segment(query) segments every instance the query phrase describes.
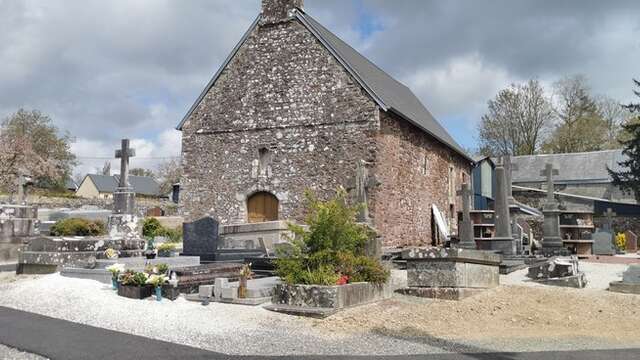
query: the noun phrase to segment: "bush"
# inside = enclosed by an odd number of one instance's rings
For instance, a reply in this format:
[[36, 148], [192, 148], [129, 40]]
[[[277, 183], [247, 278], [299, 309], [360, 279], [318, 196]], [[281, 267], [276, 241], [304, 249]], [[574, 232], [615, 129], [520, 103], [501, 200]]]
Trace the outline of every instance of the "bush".
[[183, 238], [183, 233], [182, 228], [170, 229], [172, 228], [161, 227], [161, 228], [158, 232], [157, 236], [162, 236], [166, 237], [168, 242], [171, 243], [178, 243], [182, 242]]
[[148, 238], [154, 238], [159, 235], [158, 232], [162, 229], [162, 225], [160, 223], [156, 218], [148, 217], [143, 220], [142, 231], [142, 233], [143, 237]]
[[174, 251], [176, 248], [176, 244], [172, 243], [164, 243], [160, 245], [157, 248], [158, 251]]
[[98, 236], [106, 234], [106, 227], [104, 222], [97, 220], [93, 221], [79, 218], [67, 218], [69, 219], [64, 219], [57, 222], [50, 228], [50, 234], [53, 236]]
[[305, 194], [309, 205], [309, 211], [306, 220], [308, 229], [290, 223], [289, 228], [295, 236], [291, 239], [292, 247], [286, 254], [279, 252], [279, 258], [275, 261], [276, 269], [276, 274], [289, 284], [330, 285], [347, 281], [354, 282], [369, 282], [377, 284], [382, 284], [386, 282], [389, 276], [389, 271], [383, 267], [379, 260], [364, 256], [364, 249], [366, 242], [371, 236], [371, 231], [366, 225], [355, 223], [358, 206], [347, 206], [346, 191], [339, 190], [334, 198], [325, 202], [319, 200], [310, 193]]

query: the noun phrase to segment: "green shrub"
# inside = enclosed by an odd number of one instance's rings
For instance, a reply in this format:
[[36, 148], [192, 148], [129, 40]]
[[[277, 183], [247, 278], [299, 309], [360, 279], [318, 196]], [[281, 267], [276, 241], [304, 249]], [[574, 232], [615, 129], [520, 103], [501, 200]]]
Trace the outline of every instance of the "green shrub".
[[142, 231], [142, 233], [143, 237], [148, 238], [154, 238], [159, 235], [158, 232], [162, 229], [162, 225], [160, 223], [156, 218], [148, 217], [143, 220]]
[[291, 239], [292, 247], [285, 253], [278, 253], [279, 258], [275, 261], [276, 269], [276, 274], [289, 284], [330, 285], [336, 284], [342, 277], [351, 282], [369, 282], [377, 284], [382, 284], [386, 282], [389, 276], [389, 271], [376, 259], [366, 257], [364, 253], [365, 244], [372, 234], [370, 229], [365, 225], [356, 223], [355, 218], [359, 207], [347, 205], [346, 196], [346, 191], [340, 189], [334, 198], [328, 201], [320, 201], [310, 193], [305, 194], [309, 205], [309, 210], [306, 219], [308, 229], [292, 224], [288, 227], [295, 236]]
[[158, 230], [158, 232], [157, 236], [163, 236], [167, 238], [167, 242], [172, 243], [178, 243], [182, 242], [183, 238], [183, 232], [181, 227], [173, 229], [164, 227], [160, 227], [162, 228]]
[[50, 234], [53, 236], [100, 236], [106, 234], [106, 227], [103, 221], [95, 220], [94, 221], [78, 218], [67, 218], [69, 219], [64, 219], [57, 222], [50, 228]]
[[164, 243], [160, 245], [157, 248], [158, 251], [172, 251], [176, 249], [176, 244], [172, 243]]

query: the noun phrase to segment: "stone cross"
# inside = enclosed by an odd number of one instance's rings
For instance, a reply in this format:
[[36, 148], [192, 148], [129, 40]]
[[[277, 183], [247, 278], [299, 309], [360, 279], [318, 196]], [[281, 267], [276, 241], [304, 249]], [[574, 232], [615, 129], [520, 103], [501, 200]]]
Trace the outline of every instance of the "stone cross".
[[461, 189], [456, 192], [456, 196], [457, 195], [462, 197], [463, 216], [459, 231], [459, 235], [460, 239], [459, 247], [469, 249], [476, 249], [476, 245], [473, 232], [473, 225], [471, 219], [471, 198], [472, 192], [469, 187], [469, 184], [465, 182], [462, 184]]
[[553, 175], [559, 175], [559, 171], [553, 168], [553, 164], [547, 163], [544, 170], [541, 171], [540, 175], [546, 177], [547, 189], [547, 203], [554, 203], [555, 201], [554, 192], [554, 188]]
[[514, 170], [518, 170], [517, 164], [513, 164], [511, 160], [511, 155], [506, 155], [502, 157], [502, 161], [505, 169], [506, 180], [507, 186], [507, 196], [509, 204], [511, 205], [515, 204], [515, 200], [513, 196], [513, 188], [512, 174]]
[[121, 159], [120, 175], [119, 186], [121, 188], [126, 188], [131, 187], [128, 180], [129, 174], [129, 160], [131, 157], [135, 157], [135, 149], [129, 147], [130, 143], [129, 139], [122, 139], [121, 149], [116, 150], [115, 157]]
[[605, 226], [605, 230], [613, 231], [613, 218], [617, 215], [611, 208], [607, 208], [607, 210], [604, 214], [605, 217], [606, 215], [607, 220]]

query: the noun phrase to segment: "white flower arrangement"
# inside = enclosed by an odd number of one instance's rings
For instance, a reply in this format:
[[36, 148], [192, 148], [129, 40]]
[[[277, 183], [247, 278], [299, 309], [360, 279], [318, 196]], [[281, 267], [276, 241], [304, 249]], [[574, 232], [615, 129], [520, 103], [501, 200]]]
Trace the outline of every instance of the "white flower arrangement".
[[106, 270], [110, 272], [115, 279], [120, 273], [121, 273], [125, 271], [125, 265], [116, 263], [106, 268]]
[[149, 276], [146, 282], [146, 283], [155, 286], [153, 287], [158, 287], [164, 284], [168, 281], [168, 277], [164, 275], [152, 274], [154, 275]]

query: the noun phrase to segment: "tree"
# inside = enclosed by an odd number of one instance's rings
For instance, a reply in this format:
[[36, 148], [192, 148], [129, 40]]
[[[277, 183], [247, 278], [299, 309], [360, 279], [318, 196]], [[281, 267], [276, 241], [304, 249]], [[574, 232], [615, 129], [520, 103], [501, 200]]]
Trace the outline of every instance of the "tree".
[[[630, 135], [629, 139], [622, 142], [624, 148], [623, 153], [628, 159], [619, 163], [623, 170], [616, 172], [608, 168], [608, 172], [612, 178], [614, 185], [619, 187], [623, 190], [633, 192], [636, 200], [640, 202], [640, 103], [627, 105], [623, 107], [633, 114], [637, 114], [635, 121], [630, 121], [623, 125], [624, 131]], [[634, 80], [635, 85], [640, 89], [640, 81]], [[640, 90], [634, 92], [636, 96], [640, 97]]]
[[110, 176], [111, 174], [111, 162], [106, 160], [101, 171], [101, 174], [106, 176]]
[[555, 112], [559, 121], [551, 137], [543, 147], [543, 151], [549, 153], [569, 153], [601, 150], [607, 142], [607, 124], [601, 115], [595, 100], [590, 94], [590, 89], [586, 78], [582, 74], [569, 77], [565, 77], [554, 84], [555, 100]]
[[134, 169], [130, 169], [129, 174], [133, 176], [138, 176], [151, 177], [155, 178], [155, 174], [151, 170], [142, 168], [132, 168]]
[[535, 154], [539, 150], [546, 131], [554, 119], [554, 114], [549, 100], [545, 95], [541, 84], [536, 80], [530, 80], [526, 83], [519, 85], [512, 84], [509, 88], [501, 90], [496, 97], [488, 102], [488, 112], [483, 116], [479, 126], [479, 136], [481, 152], [487, 156], [510, 155], [528, 155]]
[[620, 137], [622, 130], [622, 124], [631, 117], [630, 112], [619, 102], [607, 96], [600, 96], [596, 101], [599, 114], [605, 122], [607, 131], [606, 136], [606, 143], [603, 148], [608, 149], [618, 149], [620, 146]]
[[169, 193], [172, 189], [173, 185], [180, 182], [183, 173], [181, 165], [178, 159], [171, 159], [159, 164], [157, 172], [160, 183], [161, 193], [165, 194]]
[[66, 179], [70, 176], [73, 168], [76, 164], [76, 159], [70, 150], [70, 145], [73, 140], [68, 133], [60, 134], [57, 128], [53, 125], [50, 117], [36, 110], [29, 111], [22, 109], [7, 118], [0, 125], [0, 185], [6, 190], [13, 191], [13, 186], [20, 175], [29, 175], [34, 179], [37, 186], [45, 188], [64, 188]]

